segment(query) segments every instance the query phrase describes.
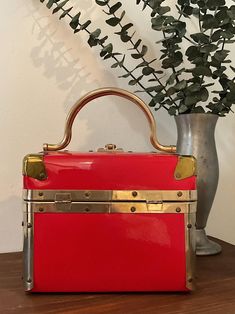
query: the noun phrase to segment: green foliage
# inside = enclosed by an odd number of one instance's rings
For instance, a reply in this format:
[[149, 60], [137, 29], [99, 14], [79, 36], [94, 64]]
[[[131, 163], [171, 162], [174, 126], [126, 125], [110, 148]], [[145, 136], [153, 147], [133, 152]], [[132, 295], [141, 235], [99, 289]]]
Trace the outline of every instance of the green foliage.
[[[95, 0], [96, 4], [101, 7], [107, 17], [105, 21], [107, 25], [115, 29], [114, 34], [119, 37], [122, 42], [127, 44], [130, 56], [136, 64], [131, 70], [126, 67], [126, 54], [114, 50], [112, 42], [107, 43], [108, 36], [103, 36], [100, 28], [89, 29], [92, 24], [92, 20], [82, 21], [82, 12], [71, 15], [73, 7], [67, 7], [70, 0], [40, 0], [41, 4], [45, 2], [48, 9], [52, 9], [53, 14], [60, 13], [59, 18], [69, 18], [69, 24], [74, 33], [85, 31], [88, 35], [88, 43], [90, 47], [100, 46], [100, 57], [105, 60], [109, 59], [115, 61], [111, 64], [111, 68], [120, 68], [125, 72], [120, 78], [128, 78], [128, 84], [132, 86], [137, 85], [142, 89], [137, 91], [147, 93], [150, 98], [149, 106], [157, 110], [164, 107], [170, 115], [207, 112], [223, 116], [232, 111], [231, 107], [235, 102], [235, 78], [230, 75], [235, 72], [235, 67], [227, 65], [232, 61], [228, 59], [230, 51], [224, 47], [235, 42], [235, 5], [227, 6], [225, 0], [178, 0], [176, 7], [178, 11], [178, 16], [171, 15], [171, 7], [163, 5], [165, 0], [136, 0], [136, 6], [141, 6], [142, 10], [149, 14], [152, 30], [162, 33], [162, 39], [156, 43], [161, 46], [160, 54], [161, 68], [156, 69], [154, 65], [155, 59], [148, 61], [148, 47], [142, 43], [142, 39], [136, 37], [133, 23], [129, 22], [125, 12], [122, 8], [122, 2], [114, 0]], [[198, 21], [198, 31], [192, 34], [187, 34], [187, 20], [193, 17]], [[211, 91], [212, 87], [216, 81], [220, 84], [221, 88]], [[188, 47], [185, 52], [181, 46], [185, 42], [189, 43]], [[191, 64], [187, 69], [182, 66], [186, 60]], [[208, 103], [209, 93], [217, 95]], [[162, 75], [167, 68], [167, 75]], [[147, 80], [150, 86], [145, 86]]]

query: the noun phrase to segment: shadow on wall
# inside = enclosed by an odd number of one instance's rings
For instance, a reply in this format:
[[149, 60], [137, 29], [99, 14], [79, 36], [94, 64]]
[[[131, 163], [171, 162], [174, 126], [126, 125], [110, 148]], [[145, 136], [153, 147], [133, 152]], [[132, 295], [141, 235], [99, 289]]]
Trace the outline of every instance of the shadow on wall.
[[5, 252], [12, 252], [22, 250], [23, 242], [23, 237], [22, 228], [21, 224], [23, 216], [22, 209], [22, 202], [20, 198], [15, 196], [12, 196], [5, 200], [0, 203], [0, 221], [5, 223], [0, 223], [0, 234], [5, 236], [0, 236], [0, 247], [1, 249], [0, 253]]
[[[34, 21], [32, 32], [37, 39], [38, 45], [32, 48], [31, 57], [34, 66], [43, 70], [43, 75], [48, 79], [54, 78], [56, 84], [58, 88], [66, 93], [66, 97], [63, 102], [66, 113], [77, 100], [87, 92], [94, 89], [105, 86], [118, 86], [130, 90], [130, 88], [124, 79], [120, 80], [116, 78], [123, 73], [120, 69], [114, 70], [116, 75], [112, 74], [112, 70], [106, 70], [102, 61], [99, 56], [99, 52], [94, 53], [88, 45], [79, 34], [74, 35], [71, 30], [64, 21], [58, 21], [58, 16], [52, 16], [50, 12], [40, 4], [32, 2], [34, 9], [30, 9], [30, 13]], [[148, 138], [149, 134], [147, 123], [140, 115], [130, 108], [135, 106], [130, 106], [125, 101], [125, 106], [119, 105], [121, 100], [116, 97], [112, 97], [104, 101], [106, 103], [110, 100], [116, 107], [121, 116], [125, 118], [128, 122], [130, 129], [134, 131], [139, 138], [139, 143], [149, 142]], [[91, 143], [96, 136], [96, 131], [98, 126], [96, 120], [102, 118], [107, 124], [110, 133], [112, 134], [111, 128], [107, 116], [112, 109], [105, 108], [105, 106], [100, 106], [99, 110], [95, 108], [95, 112], [85, 111], [89, 114], [80, 115], [79, 122], [83, 126], [86, 137], [86, 142]], [[175, 141], [173, 128], [168, 124], [174, 125], [173, 119], [168, 117], [167, 113], [157, 112], [160, 138], [161, 141], [167, 144], [174, 144]], [[91, 0], [78, 7], [85, 13], [84, 18], [91, 16], [94, 9]], [[117, 129], [116, 133], [121, 133], [126, 131], [118, 129], [119, 121], [111, 121]], [[84, 145], [79, 145], [79, 149], [87, 149], [87, 145], [84, 141]], [[152, 149], [151, 145], [146, 144], [144, 150]], [[105, 133], [101, 133], [100, 138], [106, 134], [107, 136], [107, 129]], [[45, 12], [50, 15], [43, 16]], [[59, 27], [60, 23], [64, 27]], [[143, 147], [140, 143], [138, 147]], [[135, 85], [134, 90], [138, 89]], [[151, 55], [154, 53], [151, 49]]]
[[[232, 178], [231, 177], [232, 174], [231, 169], [233, 169], [235, 164], [234, 158], [235, 136], [234, 138], [235, 130], [235, 118], [233, 113], [230, 113], [228, 116], [219, 118], [218, 123], [216, 129], [216, 140], [219, 158], [220, 167], [223, 169], [222, 173], [220, 170], [220, 177], [228, 178]], [[229, 182], [225, 178], [225, 182]], [[232, 186], [232, 189], [234, 189], [234, 186]], [[224, 188], [226, 189], [225, 185]]]

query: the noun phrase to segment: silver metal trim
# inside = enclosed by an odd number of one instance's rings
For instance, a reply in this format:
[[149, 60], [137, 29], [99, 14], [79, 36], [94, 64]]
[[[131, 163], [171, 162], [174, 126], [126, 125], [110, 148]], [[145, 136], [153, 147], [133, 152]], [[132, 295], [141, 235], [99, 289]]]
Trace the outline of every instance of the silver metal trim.
[[34, 280], [33, 275], [33, 242], [34, 230], [33, 211], [33, 207], [31, 203], [29, 202], [25, 202], [23, 208], [23, 233], [24, 237], [23, 250], [24, 259], [23, 270], [23, 279], [25, 291], [30, 291], [33, 287], [34, 282], [32, 281]]
[[194, 211], [188, 211], [190, 212], [186, 213], [184, 218], [185, 222], [185, 240], [186, 260], [186, 287], [190, 290], [195, 290], [195, 272], [196, 252], [196, 243], [195, 232], [196, 226], [195, 228], [196, 218], [196, 212]]
[[68, 204], [66, 203], [64, 204], [52, 202], [25, 202], [29, 206], [31, 203], [32, 213], [39, 213], [50, 212], [59, 213], [63, 212], [68, 213], [68, 212], [75, 213], [132, 213], [136, 214], [141, 213], [177, 213], [182, 214], [196, 211], [196, 202], [179, 202], [157, 203], [135, 202], [72, 202]]

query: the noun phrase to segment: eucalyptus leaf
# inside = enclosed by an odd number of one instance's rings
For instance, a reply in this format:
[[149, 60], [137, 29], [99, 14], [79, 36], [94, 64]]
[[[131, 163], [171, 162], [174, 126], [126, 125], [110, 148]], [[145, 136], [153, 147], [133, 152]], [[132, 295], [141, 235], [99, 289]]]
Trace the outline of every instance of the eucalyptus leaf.
[[188, 56], [188, 60], [190, 61], [194, 60], [197, 57], [201, 55], [198, 47], [193, 46], [189, 46], [186, 51], [186, 56]]
[[200, 48], [200, 52], [202, 53], [206, 53], [208, 54], [212, 52], [217, 50], [218, 48], [218, 46], [214, 44], [207, 44], [205, 45]]
[[138, 78], [130, 80], [128, 83], [128, 84], [132, 86], [137, 84], [143, 77], [143, 75], [139, 76]]
[[205, 111], [203, 107], [201, 106], [196, 106], [194, 109], [193, 107], [191, 112], [194, 113], [205, 113]]
[[118, 2], [111, 7], [110, 8], [110, 14], [114, 14], [122, 5], [122, 3], [120, 2]]
[[221, 62], [222, 61], [224, 61], [227, 56], [229, 52], [228, 50], [223, 50], [215, 52], [214, 57], [215, 59]]
[[121, 32], [125, 32], [134, 25], [132, 24], [134, 23], [129, 23], [123, 26], [122, 25], [122, 29]]
[[110, 0], [102, 0], [104, 1], [100, 0], [95, 0], [96, 4], [101, 5], [99, 6], [104, 6], [108, 4]]
[[107, 24], [113, 27], [119, 24], [117, 23], [120, 23], [120, 19], [116, 17], [111, 17], [113, 18], [110, 18], [107, 20], [106, 21]]
[[207, 101], [209, 97], [209, 93], [207, 89], [205, 88], [201, 88], [200, 93], [201, 101], [203, 102]]
[[205, 66], [198, 66], [196, 67], [192, 70], [192, 73], [197, 76], [203, 75], [204, 76], [210, 76], [208, 77], [212, 76], [212, 72], [211, 72], [210, 68], [209, 68]]
[[132, 58], [136, 59], [140, 59], [141, 58], [146, 54], [148, 49], [147, 50], [147, 46], [143, 45], [141, 50], [142, 51], [134, 54], [131, 54]]
[[165, 97], [163, 93], [161, 92], [158, 93], [158, 94], [153, 97], [155, 104], [159, 103], [164, 100]]
[[142, 70], [142, 74], [146, 76], [147, 76], [155, 72], [155, 69], [149, 66], [147, 66], [148, 67], [144, 67]]
[[89, 20], [87, 21], [80, 26], [80, 30], [86, 29], [91, 23], [91, 20]]
[[173, 116], [176, 115], [177, 111], [177, 107], [173, 106], [169, 108], [168, 113]]
[[133, 48], [136, 49], [137, 49], [140, 44], [142, 40], [140, 38], [139, 41], [138, 39], [136, 43], [135, 43]]
[[90, 34], [88, 41], [88, 43], [92, 48], [92, 46], [96, 46], [98, 43], [98, 37], [100, 36], [101, 32], [101, 31], [98, 27], [96, 30], [91, 33]]
[[235, 67], [231, 66], [229, 67], [231, 68], [234, 73], [235, 71]]
[[174, 87], [170, 87], [166, 92], [167, 97], [168, 96], [172, 96], [171, 95], [175, 94], [176, 90]]
[[78, 26], [79, 25], [79, 21], [81, 13], [80, 11], [79, 13], [74, 16], [71, 21], [69, 25], [70, 25], [71, 28], [75, 30]]
[[211, 40], [212, 42], [216, 42], [220, 39], [223, 32], [223, 31], [219, 29], [220, 30], [216, 30], [211, 36]]
[[164, 15], [165, 14], [171, 10], [169, 6], [162, 6], [157, 9], [157, 13], [160, 15]]
[[196, 42], [199, 43], [209, 44], [210, 42], [209, 36], [203, 33], [196, 33], [189, 36]]
[[202, 27], [207, 30], [219, 27], [219, 23], [218, 19], [215, 18], [214, 15], [210, 14], [205, 14], [203, 17], [202, 22], [203, 20]]
[[179, 108], [179, 113], [181, 114], [182, 113], [186, 113], [184, 112], [188, 111], [189, 108], [185, 105], [183, 104], [181, 104]]
[[46, 6], [47, 6], [48, 9], [50, 9], [53, 5], [55, 2], [54, 0], [49, 0]]
[[187, 84], [186, 80], [183, 80], [179, 82], [173, 87], [177, 90], [178, 90], [178, 91], [186, 88]]
[[197, 103], [199, 100], [197, 96], [195, 95], [188, 95], [190, 96], [186, 96], [184, 101], [186, 106], [187, 106], [187, 107]]
[[197, 83], [195, 83], [193, 84], [189, 86], [188, 86], [187, 90], [191, 93], [198, 92], [200, 90], [201, 86], [201, 84]]
[[72, 9], [74, 7], [70, 7], [69, 9], [63, 11], [59, 18], [60, 19], [64, 18], [67, 14], [68, 16], [68, 14]]
[[63, 1], [56, 6], [58, 7], [54, 8], [54, 10], [52, 12], [52, 14], [54, 14], [63, 8], [63, 6], [70, 0], [65, 0]]

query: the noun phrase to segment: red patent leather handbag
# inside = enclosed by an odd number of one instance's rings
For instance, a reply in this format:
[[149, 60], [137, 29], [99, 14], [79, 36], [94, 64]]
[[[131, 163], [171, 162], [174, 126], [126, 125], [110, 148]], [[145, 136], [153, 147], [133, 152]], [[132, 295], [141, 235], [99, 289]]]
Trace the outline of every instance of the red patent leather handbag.
[[[196, 164], [193, 156], [181, 156], [175, 153], [175, 147], [162, 145], [157, 142], [155, 121], [151, 112], [141, 99], [127, 91], [113, 88], [103, 88], [87, 94], [74, 105], [67, 119], [64, 138], [58, 145], [45, 144], [43, 153], [27, 155], [24, 159], [23, 168], [24, 204], [24, 285], [26, 291], [37, 292], [103, 292], [126, 291], [188, 291], [192, 289], [194, 281], [194, 233], [196, 202]], [[71, 139], [73, 122], [79, 110], [92, 99], [107, 95], [117, 95], [128, 99], [140, 107], [148, 119], [151, 133], [151, 142], [154, 147], [168, 153], [137, 153], [125, 152], [110, 144], [96, 152], [77, 152], [63, 151]]]

